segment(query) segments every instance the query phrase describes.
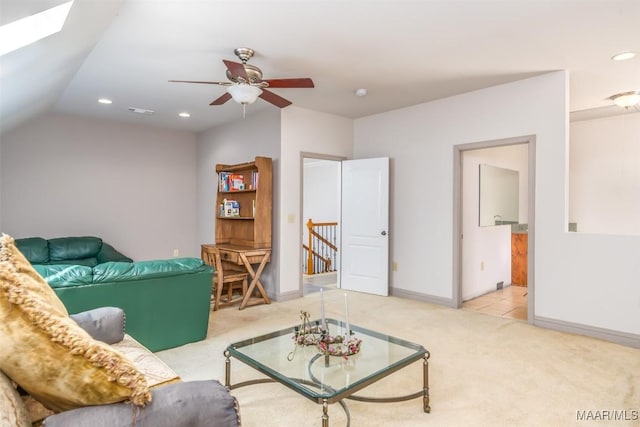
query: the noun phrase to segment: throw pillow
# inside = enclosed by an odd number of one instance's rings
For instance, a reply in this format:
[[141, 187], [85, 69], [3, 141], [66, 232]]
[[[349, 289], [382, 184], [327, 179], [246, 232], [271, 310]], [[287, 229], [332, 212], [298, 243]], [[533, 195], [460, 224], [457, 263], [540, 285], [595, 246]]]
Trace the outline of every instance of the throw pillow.
[[95, 405], [125, 401], [141, 406], [151, 401], [151, 395], [144, 378], [129, 360], [106, 344], [95, 340], [71, 319], [55, 294], [28, 264], [24, 264], [25, 259], [15, 246], [13, 238], [3, 234], [0, 244], [0, 369], [32, 396], [52, 410], [61, 411], [89, 405]]
[[20, 396], [10, 379], [0, 372], [0, 426], [31, 427], [31, 423]]
[[125, 315], [122, 309], [115, 307], [101, 307], [70, 315], [73, 320], [94, 339], [109, 344], [118, 343], [124, 339], [125, 331]]
[[0, 262], [4, 262], [8, 264], [10, 270], [15, 270], [16, 274], [21, 275], [20, 292], [29, 295], [36, 297], [46, 302], [57, 314], [64, 315], [68, 314], [66, 309], [53, 290], [37, 271], [36, 272], [30, 263], [17, 247], [13, 238], [4, 234], [0, 240]]

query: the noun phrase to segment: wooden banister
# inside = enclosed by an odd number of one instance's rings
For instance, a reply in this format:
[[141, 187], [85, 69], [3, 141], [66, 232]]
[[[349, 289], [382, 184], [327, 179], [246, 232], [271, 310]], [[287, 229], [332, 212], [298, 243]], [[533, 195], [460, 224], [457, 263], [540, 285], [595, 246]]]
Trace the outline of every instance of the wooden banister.
[[[334, 266], [332, 261], [335, 257], [338, 250], [337, 244], [337, 222], [329, 222], [315, 223], [310, 218], [307, 223], [308, 235], [308, 243], [302, 247], [306, 250], [306, 265], [305, 272], [310, 275], [316, 273], [333, 271]], [[320, 269], [316, 267], [317, 262], [323, 265]], [[324, 253], [320, 253], [316, 248], [322, 248]]]

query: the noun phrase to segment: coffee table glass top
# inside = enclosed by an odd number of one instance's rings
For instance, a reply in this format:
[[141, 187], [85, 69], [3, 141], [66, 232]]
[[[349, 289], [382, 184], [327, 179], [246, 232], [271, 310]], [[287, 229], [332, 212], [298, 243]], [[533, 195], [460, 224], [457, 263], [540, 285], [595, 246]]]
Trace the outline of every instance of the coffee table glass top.
[[[323, 356], [315, 345], [308, 346], [294, 345], [294, 327], [285, 329], [232, 344], [226, 349], [232, 356], [268, 376], [309, 398], [316, 401], [326, 400], [331, 403], [348, 396], [360, 389], [424, 357], [427, 352], [423, 346], [353, 325], [349, 325], [356, 337], [362, 340], [360, 352], [347, 358], [339, 356]], [[333, 319], [326, 319], [330, 335], [344, 335], [345, 326], [343, 322]]]

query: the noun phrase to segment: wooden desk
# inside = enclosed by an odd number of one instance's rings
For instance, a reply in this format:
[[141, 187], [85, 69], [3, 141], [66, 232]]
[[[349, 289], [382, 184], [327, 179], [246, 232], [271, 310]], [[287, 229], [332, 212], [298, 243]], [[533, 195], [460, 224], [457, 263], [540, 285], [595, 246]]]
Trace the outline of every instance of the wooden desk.
[[[203, 253], [209, 248], [217, 247], [220, 253], [221, 259], [224, 264], [243, 267], [248, 272], [252, 279], [244, 296], [239, 308], [242, 309], [248, 306], [265, 303], [270, 304], [271, 302], [260, 281], [260, 277], [266, 265], [270, 260], [271, 251], [270, 247], [259, 248], [229, 244], [204, 244], [200, 246]], [[251, 298], [255, 290], [259, 291], [260, 296], [255, 298]], [[257, 270], [252, 267], [256, 264], [258, 265]]]

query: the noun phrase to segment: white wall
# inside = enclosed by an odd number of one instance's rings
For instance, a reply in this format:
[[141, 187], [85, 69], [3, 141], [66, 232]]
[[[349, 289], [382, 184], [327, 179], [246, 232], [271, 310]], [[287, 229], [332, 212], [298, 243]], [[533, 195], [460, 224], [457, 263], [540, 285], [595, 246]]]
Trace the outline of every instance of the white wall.
[[2, 231], [16, 237], [40, 236], [47, 238], [67, 236], [92, 235], [100, 237], [135, 260], [167, 258], [173, 257], [173, 249], [179, 249], [181, 256], [199, 256], [199, 247], [196, 243], [194, 223], [196, 219], [195, 135], [191, 133], [49, 113], [2, 136], [1, 177]]
[[629, 113], [621, 115], [571, 123], [570, 150], [570, 200], [569, 221], [577, 223], [578, 232], [603, 234], [640, 235], [640, 113]]
[[[353, 151], [353, 120], [333, 115], [313, 111], [294, 106], [282, 110], [282, 118], [281, 127], [282, 131], [281, 178], [281, 185], [280, 228], [280, 292], [285, 298], [301, 295], [301, 236], [302, 230], [301, 217], [301, 175], [302, 171], [301, 160], [301, 152], [307, 152], [351, 158]], [[287, 221], [291, 215], [294, 222]]]
[[304, 225], [308, 219], [313, 219], [314, 222], [330, 222], [339, 221], [340, 215], [339, 205], [340, 193], [340, 175], [341, 165], [339, 161], [316, 159], [310, 159], [306, 158], [304, 164], [304, 187], [303, 196], [304, 213], [303, 217]]
[[233, 164], [253, 161], [256, 156], [271, 157], [273, 162], [273, 205], [272, 254], [271, 261], [265, 268], [261, 277], [261, 281], [270, 297], [277, 298], [278, 293], [279, 239], [278, 209], [280, 197], [279, 187], [280, 171], [280, 109], [270, 108], [231, 123], [215, 127], [197, 135], [197, 244], [215, 243], [215, 220], [217, 183], [216, 164]]
[[485, 164], [518, 171], [519, 175], [518, 202], [518, 219], [521, 224], [527, 224], [528, 196], [527, 180], [528, 170], [527, 144], [509, 146], [465, 151], [462, 154], [462, 230], [464, 237], [462, 241], [462, 297], [464, 301], [497, 289], [496, 284], [501, 281], [506, 285], [511, 284], [511, 225], [479, 227], [479, 164]]
[[567, 232], [568, 204], [568, 91], [567, 72], [559, 71], [520, 81], [395, 111], [355, 120], [355, 157], [391, 156], [393, 166], [392, 187], [391, 252], [400, 265], [392, 277], [393, 290], [450, 301], [453, 295], [452, 237], [453, 219], [453, 149], [454, 145], [536, 134], [535, 279], [535, 314], [537, 323], [559, 323], [625, 334], [640, 334], [640, 287], [636, 285], [640, 276], [640, 237], [595, 236]]

